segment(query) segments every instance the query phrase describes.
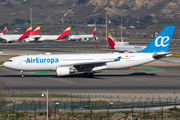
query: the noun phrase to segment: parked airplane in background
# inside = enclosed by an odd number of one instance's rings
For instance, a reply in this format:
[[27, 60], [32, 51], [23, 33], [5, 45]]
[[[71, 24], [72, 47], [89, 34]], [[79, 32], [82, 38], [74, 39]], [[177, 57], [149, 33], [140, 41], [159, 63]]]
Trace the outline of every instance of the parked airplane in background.
[[28, 37], [29, 37], [30, 34], [32, 30], [32, 26], [31, 28], [30, 26], [24, 34], [18, 34], [10, 35], [6, 35], [0, 36], [1, 39], [3, 39], [3, 42], [8, 43], [15, 42], [13, 41], [17, 42], [18, 40], [22, 40]]
[[144, 49], [136, 53], [121, 53], [115, 52], [115, 53], [83, 54], [70, 54], [48, 55], [27, 55], [15, 57], [11, 58], [4, 63], [3, 64], [5, 67], [16, 70], [20, 70], [23, 78], [23, 71], [41, 71], [52, 70], [56, 71], [57, 76], [61, 76], [68, 75], [73, 74], [71, 73], [84, 72], [85, 77], [86, 76], [93, 77], [93, 72], [98, 71], [96, 70], [112, 69], [116, 69], [127, 68], [140, 65], [154, 61], [171, 55], [171, 53], [167, 51], [175, 28], [175, 26], [168, 26], [163, 29], [163, 31]]
[[143, 46], [133, 45], [129, 45], [129, 43], [127, 42], [117, 42], [115, 41], [110, 33], [108, 33], [108, 41], [109, 43], [108, 48], [111, 49], [116, 50], [114, 51], [127, 52], [136, 52], [142, 50], [148, 46]]
[[7, 34], [6, 33], [7, 28], [6, 26], [1, 34], [0, 32], [0, 36]]
[[92, 38], [97, 39], [99, 38], [94, 36], [96, 35], [96, 27], [93, 32], [93, 34], [85, 35], [72, 35], [68, 36], [68, 40], [72, 41], [73, 40], [87, 41], [90, 39], [94, 39]]
[[31, 42], [38, 41], [38, 39], [42, 36], [38, 35], [40, 30], [40, 26], [38, 26], [30, 35], [29, 37], [24, 39], [25, 40], [21, 40], [22, 43], [22, 41], [27, 42]]
[[71, 29], [71, 27], [68, 27], [64, 30], [66, 31], [63, 31], [63, 33], [59, 35], [39, 35], [36, 37], [37, 36], [32, 37], [35, 39], [33, 41], [37, 42], [41, 42], [47, 40], [56, 40], [63, 39], [67, 37], [68, 37], [69, 33]]

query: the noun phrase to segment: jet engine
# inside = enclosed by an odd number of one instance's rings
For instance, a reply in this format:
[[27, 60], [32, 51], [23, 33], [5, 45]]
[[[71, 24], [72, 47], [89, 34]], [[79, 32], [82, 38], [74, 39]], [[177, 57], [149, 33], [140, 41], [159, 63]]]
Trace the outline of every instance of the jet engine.
[[95, 40], [98, 40], [98, 37], [95, 37]]
[[71, 69], [69, 68], [71, 67], [57, 67], [56, 70], [56, 75], [58, 76], [62, 76], [69, 75], [69, 74], [77, 72], [77, 70]]

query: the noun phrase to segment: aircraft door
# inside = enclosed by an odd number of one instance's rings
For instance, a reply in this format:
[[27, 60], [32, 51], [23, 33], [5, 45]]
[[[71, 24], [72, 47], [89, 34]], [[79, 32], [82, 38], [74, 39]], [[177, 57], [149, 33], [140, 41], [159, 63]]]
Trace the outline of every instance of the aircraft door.
[[22, 65], [22, 59], [18, 59], [17, 64], [18, 65]]

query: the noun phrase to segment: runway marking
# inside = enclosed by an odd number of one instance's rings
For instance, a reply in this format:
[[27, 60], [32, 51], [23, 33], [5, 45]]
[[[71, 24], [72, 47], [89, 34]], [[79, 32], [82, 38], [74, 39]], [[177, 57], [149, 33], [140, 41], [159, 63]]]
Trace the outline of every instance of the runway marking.
[[[165, 69], [161, 69], [161, 68], [155, 68], [155, 67], [143, 67], [143, 66], [140, 66], [140, 67], [134, 67], [134, 70], [136, 68], [136, 69], [142, 69], [142, 72], [143, 70], [147, 69], [151, 71], [145, 72], [144, 73], [150, 74], [150, 73], [160, 73], [165, 71]], [[135, 73], [135, 71], [131, 73], [97, 73], [97, 75], [122, 75], [122, 74], [126, 74], [127, 76], [129, 74]], [[133, 71], [133, 70], [132, 70]], [[143, 72], [142, 73], [143, 73]]]
[[33, 72], [36, 74], [53, 74], [54, 71], [39, 71], [37, 72]]
[[129, 91], [124, 91], [127, 93], [129, 93]]

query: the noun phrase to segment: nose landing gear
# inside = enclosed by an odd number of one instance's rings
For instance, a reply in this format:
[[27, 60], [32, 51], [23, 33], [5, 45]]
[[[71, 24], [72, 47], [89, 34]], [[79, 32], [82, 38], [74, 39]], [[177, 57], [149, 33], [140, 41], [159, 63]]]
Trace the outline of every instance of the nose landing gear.
[[21, 76], [23, 79], [24, 76], [23, 71], [20, 71]]

